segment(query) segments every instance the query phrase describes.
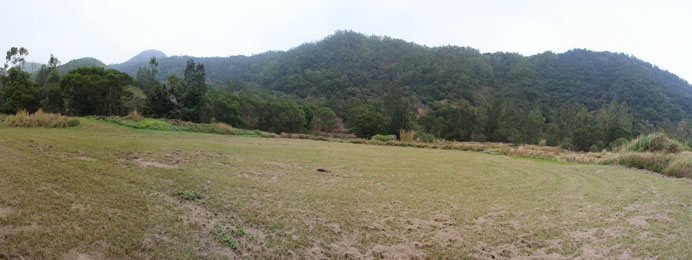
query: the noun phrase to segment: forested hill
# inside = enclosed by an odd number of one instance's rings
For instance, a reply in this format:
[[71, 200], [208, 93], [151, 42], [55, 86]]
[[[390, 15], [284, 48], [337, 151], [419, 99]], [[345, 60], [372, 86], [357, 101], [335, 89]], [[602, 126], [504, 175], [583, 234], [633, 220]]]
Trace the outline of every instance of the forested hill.
[[[614, 100], [627, 101], [636, 123], [659, 125], [679, 121], [692, 115], [692, 87], [684, 80], [649, 63], [625, 54], [577, 49], [558, 54], [547, 52], [527, 57], [513, 53], [481, 53], [474, 48], [452, 46], [428, 47], [388, 37], [368, 36], [348, 31], [340, 31], [319, 41], [305, 44], [287, 51], [271, 52], [250, 56], [199, 58], [183, 56], [158, 57], [161, 81], [171, 74], [182, 75], [188, 58], [204, 64], [208, 79], [216, 85], [230, 84], [235, 88], [270, 89], [296, 95], [300, 97], [323, 98], [334, 102], [346, 100], [372, 100], [380, 97], [382, 84], [391, 84], [404, 88], [404, 95], [417, 97], [420, 107], [425, 108], [440, 102], [455, 104], [467, 102], [476, 107], [498, 100], [507, 100], [527, 106], [538, 106], [548, 122], [560, 106], [569, 103], [584, 104], [590, 112], [596, 110]], [[133, 75], [140, 66], [145, 66], [148, 59], [109, 66]]]

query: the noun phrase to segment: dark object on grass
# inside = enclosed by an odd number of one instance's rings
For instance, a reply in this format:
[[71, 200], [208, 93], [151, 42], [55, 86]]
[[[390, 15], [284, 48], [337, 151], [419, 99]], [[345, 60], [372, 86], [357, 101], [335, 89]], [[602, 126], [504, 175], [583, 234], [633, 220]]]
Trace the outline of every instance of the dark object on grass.
[[330, 173], [330, 171], [322, 168], [319, 168], [315, 171], [321, 172]]

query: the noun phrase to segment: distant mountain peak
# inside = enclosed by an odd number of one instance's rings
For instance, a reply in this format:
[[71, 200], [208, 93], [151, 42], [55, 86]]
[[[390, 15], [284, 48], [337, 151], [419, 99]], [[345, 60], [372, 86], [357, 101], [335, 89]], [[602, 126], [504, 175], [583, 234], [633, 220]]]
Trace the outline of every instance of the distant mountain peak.
[[141, 52], [133, 57], [124, 63], [136, 63], [147, 62], [153, 57], [158, 59], [163, 58], [167, 58], [168, 56], [163, 52], [159, 50], [151, 49], [149, 49]]

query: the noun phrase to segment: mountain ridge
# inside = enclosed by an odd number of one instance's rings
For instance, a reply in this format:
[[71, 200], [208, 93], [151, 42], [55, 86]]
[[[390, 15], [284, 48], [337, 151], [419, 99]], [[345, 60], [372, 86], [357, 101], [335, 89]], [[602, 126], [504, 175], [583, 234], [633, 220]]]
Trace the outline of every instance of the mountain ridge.
[[[430, 47], [385, 36], [370, 36], [350, 31], [338, 31], [321, 40], [302, 44], [286, 51], [270, 51], [250, 56], [208, 57], [174, 56], [159, 58], [159, 79], [164, 80], [170, 75], [182, 76], [188, 58], [205, 65], [208, 80], [217, 86], [232, 85], [244, 88], [274, 90], [306, 98], [324, 98], [328, 100], [339, 98], [366, 100], [379, 97], [381, 84], [390, 83], [403, 87], [405, 95], [418, 98], [423, 105], [445, 100], [466, 100], [475, 105], [481, 99], [516, 99], [528, 105], [537, 103], [546, 111], [568, 101], [583, 104], [592, 112], [612, 100], [625, 101], [632, 107], [635, 118], [659, 125], [668, 120], [675, 122], [692, 115], [692, 86], [685, 80], [657, 66], [624, 53], [575, 49], [561, 53], [545, 52], [528, 56], [506, 52], [483, 53], [471, 47], [447, 46]], [[149, 57], [138, 57], [124, 63], [108, 66], [134, 76], [140, 66], [147, 66]]]

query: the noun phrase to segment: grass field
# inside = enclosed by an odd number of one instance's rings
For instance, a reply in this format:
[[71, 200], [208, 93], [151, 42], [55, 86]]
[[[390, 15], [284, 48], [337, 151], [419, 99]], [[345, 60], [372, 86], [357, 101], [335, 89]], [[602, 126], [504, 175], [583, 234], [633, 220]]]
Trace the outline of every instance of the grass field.
[[211, 134], [133, 129], [93, 120], [82, 119], [79, 126], [66, 129], [0, 127], [0, 259], [154, 259], [294, 258], [303, 259], [376, 258], [399, 259], [417, 258], [542, 259], [584, 258], [637, 258], [692, 259], [692, 180], [666, 177], [649, 172], [610, 166], [543, 161], [471, 152], [323, 142], [310, 140], [255, 138]]

